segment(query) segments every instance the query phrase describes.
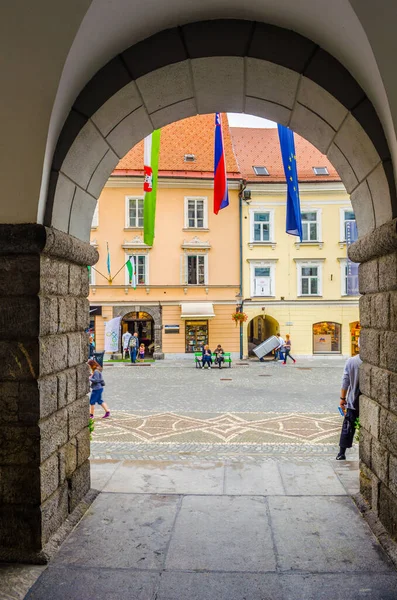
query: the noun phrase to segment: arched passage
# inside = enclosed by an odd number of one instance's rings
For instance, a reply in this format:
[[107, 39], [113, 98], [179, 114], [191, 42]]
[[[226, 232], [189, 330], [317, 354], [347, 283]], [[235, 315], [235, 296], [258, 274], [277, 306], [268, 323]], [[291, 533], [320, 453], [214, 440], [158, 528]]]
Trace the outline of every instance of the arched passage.
[[275, 120], [290, 127], [326, 154], [338, 171], [351, 198], [361, 236], [390, 220], [396, 214], [395, 187], [389, 150], [382, 127], [370, 101], [355, 80], [339, 62], [311, 41], [293, 32], [265, 24], [246, 21], [227, 20], [196, 23], [164, 31], [124, 51], [102, 68], [80, 93], [65, 123], [55, 151], [46, 211], [45, 223], [84, 240], [88, 240], [89, 228], [97, 199], [105, 182], [120, 158], [134, 145], [154, 129], [196, 114], [220, 111], [245, 112]]
[[[46, 561], [43, 548], [89, 489], [89, 441], [87, 431], [87, 400], [86, 341], [88, 276], [86, 266], [95, 263], [96, 251], [87, 244], [95, 204], [103, 186], [120, 157], [155, 128], [194, 114], [218, 111], [248, 112], [284, 123], [314, 144], [335, 165], [352, 199], [361, 239], [351, 251], [351, 256], [363, 264], [360, 268], [362, 357], [365, 363], [362, 369], [362, 491], [391, 532], [397, 535], [396, 521], [390, 517], [397, 508], [393, 467], [397, 462], [395, 384], [396, 365], [394, 308], [397, 285], [397, 248], [395, 188], [390, 153], [380, 121], [363, 90], [340, 63], [314, 43], [296, 33], [265, 24], [242, 21], [209, 21], [164, 31], [122, 52], [95, 75], [78, 96], [61, 132], [54, 155], [45, 216], [45, 226], [1, 226], [1, 251], [8, 268], [19, 274], [4, 284], [4, 295], [12, 296], [5, 315], [14, 315], [16, 300], [28, 316], [29, 329], [19, 330], [11, 318], [4, 319], [2, 351], [11, 415], [3, 452], [6, 509], [2, 510], [6, 545], [0, 547], [0, 557]], [[25, 508], [21, 511], [20, 500], [27, 480], [30, 486]], [[26, 399], [33, 401], [38, 414], [24, 411]], [[8, 461], [17, 448], [18, 466]]]
[[256, 316], [252, 319], [250, 321], [247, 326], [248, 350], [248, 355], [254, 357], [253, 348], [271, 336], [279, 332], [279, 322], [271, 316], [266, 314]]

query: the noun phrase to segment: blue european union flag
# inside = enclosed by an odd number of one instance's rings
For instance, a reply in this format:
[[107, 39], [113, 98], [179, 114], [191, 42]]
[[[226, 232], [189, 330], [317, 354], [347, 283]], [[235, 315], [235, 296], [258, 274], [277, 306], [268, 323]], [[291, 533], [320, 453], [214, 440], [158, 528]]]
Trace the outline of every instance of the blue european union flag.
[[287, 183], [287, 197], [286, 220], [286, 232], [291, 235], [298, 236], [302, 239], [302, 228], [300, 204], [298, 181], [295, 148], [293, 133], [290, 129], [278, 124], [278, 131], [282, 158], [285, 175]]

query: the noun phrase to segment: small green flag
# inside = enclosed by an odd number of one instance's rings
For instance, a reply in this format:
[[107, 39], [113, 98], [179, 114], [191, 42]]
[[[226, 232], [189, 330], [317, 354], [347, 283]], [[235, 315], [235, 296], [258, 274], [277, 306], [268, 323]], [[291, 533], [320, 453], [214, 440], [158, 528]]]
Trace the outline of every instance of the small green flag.
[[135, 263], [135, 259], [133, 256], [129, 256], [129, 258], [126, 264], [128, 270], [129, 276], [129, 283], [135, 290], [136, 288], [136, 274]]
[[160, 136], [160, 130], [154, 130], [152, 134], [148, 136], [144, 139], [144, 193], [144, 243], [152, 247], [155, 234], [155, 223], [156, 203], [157, 185], [159, 158]]

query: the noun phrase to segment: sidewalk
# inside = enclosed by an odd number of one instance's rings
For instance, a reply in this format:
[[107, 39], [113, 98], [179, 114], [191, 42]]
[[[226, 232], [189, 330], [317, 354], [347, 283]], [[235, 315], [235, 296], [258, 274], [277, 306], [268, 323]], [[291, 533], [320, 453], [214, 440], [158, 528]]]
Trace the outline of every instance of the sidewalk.
[[329, 461], [281, 460], [269, 457], [260, 463], [194, 460], [190, 461], [99, 461], [92, 464], [92, 485], [101, 492], [83, 519], [63, 545], [55, 558], [43, 572], [26, 597], [27, 600], [352, 600], [365, 598], [372, 600], [395, 600], [397, 596], [397, 574], [349, 496], [357, 491], [357, 462], [338, 463]]

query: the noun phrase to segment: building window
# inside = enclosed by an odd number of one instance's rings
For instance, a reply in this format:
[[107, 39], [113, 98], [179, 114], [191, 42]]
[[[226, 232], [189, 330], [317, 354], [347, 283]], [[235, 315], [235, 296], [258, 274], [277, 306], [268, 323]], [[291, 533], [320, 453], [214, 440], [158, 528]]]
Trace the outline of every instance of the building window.
[[329, 173], [327, 167], [313, 167], [314, 174], [318, 176], [323, 175], [329, 175]]
[[269, 172], [267, 168], [264, 166], [253, 166], [253, 168], [255, 175], [260, 176], [269, 176]]
[[355, 212], [350, 209], [341, 209], [341, 217], [340, 240], [343, 242], [347, 241], [346, 240], [346, 234], [347, 224], [350, 223], [356, 223]]
[[89, 267], [88, 270], [89, 281], [89, 285], [93, 286], [96, 282], [96, 272], [93, 267]]
[[322, 292], [321, 287], [321, 265], [314, 263], [298, 263], [297, 267], [298, 269], [298, 296], [321, 296]]
[[143, 198], [127, 197], [126, 200], [126, 228], [143, 228], [144, 223], [143, 210], [144, 202]]
[[193, 228], [198, 229], [203, 228], [207, 228], [207, 198], [185, 198], [185, 228]]
[[97, 202], [93, 216], [91, 225], [91, 229], [97, 228], [99, 224], [99, 202]]
[[302, 224], [302, 242], [316, 242], [320, 241], [319, 230], [319, 215], [318, 211], [313, 211], [309, 212], [301, 212]]
[[257, 244], [273, 242], [273, 211], [269, 210], [264, 211], [258, 210], [250, 210], [251, 234], [251, 243], [257, 243]]
[[185, 280], [187, 284], [192, 285], [203, 285], [207, 283], [207, 255], [186, 255], [186, 265]]
[[313, 324], [313, 353], [318, 354], [341, 353], [341, 326], [339, 323], [329, 322], [321, 322]]
[[348, 259], [341, 261], [341, 296], [359, 296], [358, 277], [358, 264], [350, 262]]
[[251, 297], [275, 297], [275, 273], [274, 264], [272, 264], [261, 262], [251, 263]]
[[[135, 264], [136, 280], [136, 285], [148, 285], [149, 283], [148, 269], [149, 265], [149, 259], [148, 255], [136, 255], [138, 254], [131, 255], [127, 254], [125, 259], [126, 263], [131, 256], [131, 261], [134, 269]], [[130, 281], [129, 272], [126, 265], [125, 268], [125, 285], [131, 285], [134, 283]]]

